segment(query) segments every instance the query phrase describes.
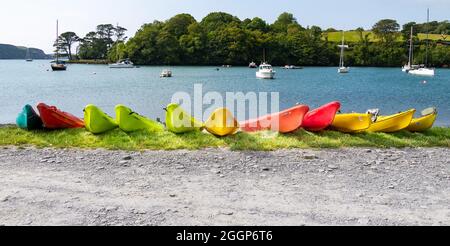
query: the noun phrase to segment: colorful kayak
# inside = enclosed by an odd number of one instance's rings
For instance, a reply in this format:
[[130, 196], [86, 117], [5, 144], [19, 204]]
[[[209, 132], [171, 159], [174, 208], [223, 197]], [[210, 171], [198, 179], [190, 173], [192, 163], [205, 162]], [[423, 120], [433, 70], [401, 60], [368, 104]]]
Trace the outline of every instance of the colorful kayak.
[[388, 116], [381, 116], [377, 117], [376, 121], [372, 123], [371, 127], [367, 128], [367, 132], [376, 132], [391, 133], [403, 130], [409, 127], [412, 121], [414, 115], [416, 111], [415, 109], [411, 109], [411, 110]]
[[44, 127], [48, 129], [60, 129], [81, 128], [85, 128], [84, 121], [77, 117], [69, 113], [61, 111], [54, 106], [50, 106], [43, 103], [40, 103], [37, 107], [40, 113], [41, 118], [43, 122]]
[[119, 125], [120, 129], [126, 132], [131, 132], [143, 130], [147, 130], [155, 132], [163, 131], [164, 129], [163, 125], [147, 118], [138, 114], [134, 112], [129, 108], [123, 105], [117, 105], [115, 109], [116, 115], [116, 121]]
[[438, 115], [437, 110], [436, 108], [430, 108], [423, 111], [422, 112], [422, 116], [421, 118], [413, 119], [407, 130], [413, 132], [422, 132], [432, 128], [436, 120]]
[[309, 131], [316, 132], [324, 130], [330, 126], [333, 122], [338, 111], [340, 110], [341, 106], [340, 102], [332, 102], [310, 112], [306, 114], [303, 123], [302, 127]]
[[94, 134], [100, 134], [114, 129], [118, 127], [118, 125], [116, 121], [101, 110], [101, 109], [94, 105], [90, 104], [84, 109], [84, 116], [85, 126], [87, 130]]
[[348, 133], [355, 133], [360, 132], [366, 130], [371, 126], [372, 122], [372, 116], [369, 114], [349, 113], [351, 114], [337, 114], [331, 126], [332, 128], [333, 129], [341, 132]]
[[243, 122], [240, 123], [242, 131], [249, 132], [254, 132], [267, 130], [274, 131], [282, 133], [289, 133], [299, 129], [302, 125], [304, 117], [309, 110], [309, 107], [304, 105], [299, 105], [281, 112], [269, 115], [256, 119]]
[[177, 104], [169, 104], [166, 109], [166, 126], [169, 131], [177, 134], [189, 132], [197, 130], [201, 130], [203, 127], [203, 123], [190, 115], [185, 111]]
[[16, 123], [18, 127], [26, 130], [33, 130], [42, 129], [43, 127], [43, 123], [40, 117], [35, 111], [32, 106], [28, 105], [26, 105], [18, 116], [16, 120]]
[[234, 117], [233, 115], [228, 109], [224, 108], [220, 108], [213, 112], [213, 113], [206, 123], [205, 122], [205, 127], [208, 132], [212, 134], [217, 136], [222, 137], [234, 134], [238, 131], [239, 127], [239, 123], [238, 122]]

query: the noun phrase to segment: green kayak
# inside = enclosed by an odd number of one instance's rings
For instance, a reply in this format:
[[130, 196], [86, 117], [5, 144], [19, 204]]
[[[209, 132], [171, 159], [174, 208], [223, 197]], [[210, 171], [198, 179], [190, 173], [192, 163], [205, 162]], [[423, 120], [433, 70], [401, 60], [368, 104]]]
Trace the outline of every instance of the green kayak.
[[133, 132], [135, 131], [146, 130], [154, 132], [159, 132], [164, 131], [164, 126], [161, 124], [149, 119], [134, 112], [129, 108], [123, 105], [117, 105], [115, 109], [117, 119], [116, 120], [119, 125], [120, 129], [126, 132]]
[[16, 120], [17, 126], [20, 128], [28, 130], [33, 130], [42, 129], [43, 127], [43, 123], [40, 117], [33, 108], [32, 106], [28, 105], [26, 105], [18, 116]]
[[85, 126], [87, 130], [94, 134], [100, 134], [114, 129], [118, 127], [116, 120], [112, 118], [102, 111], [101, 109], [94, 105], [90, 104], [84, 109], [84, 116]]
[[166, 109], [166, 121], [167, 129], [172, 132], [177, 134], [189, 132], [197, 130], [201, 130], [203, 127], [203, 122], [199, 121], [190, 115], [185, 111], [177, 104], [169, 104]]

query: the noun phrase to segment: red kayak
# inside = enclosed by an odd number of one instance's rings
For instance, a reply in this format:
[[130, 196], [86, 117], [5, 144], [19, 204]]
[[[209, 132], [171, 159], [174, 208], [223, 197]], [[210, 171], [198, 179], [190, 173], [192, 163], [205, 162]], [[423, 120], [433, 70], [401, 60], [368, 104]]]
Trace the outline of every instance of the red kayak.
[[303, 121], [303, 128], [309, 131], [316, 132], [321, 131], [329, 127], [333, 122], [337, 113], [341, 107], [341, 102], [333, 102], [307, 113]]
[[78, 128], [82, 128], [85, 126], [84, 121], [77, 117], [69, 113], [64, 112], [60, 110], [53, 106], [49, 106], [41, 102], [37, 107], [40, 113], [45, 128], [50, 129], [59, 129]]
[[309, 107], [304, 105], [299, 105], [292, 108], [281, 112], [269, 115], [256, 119], [240, 123], [242, 131], [249, 132], [263, 131], [266, 130], [277, 131], [281, 133], [289, 133], [294, 131], [298, 129], [302, 126], [303, 119], [305, 115], [309, 110]]

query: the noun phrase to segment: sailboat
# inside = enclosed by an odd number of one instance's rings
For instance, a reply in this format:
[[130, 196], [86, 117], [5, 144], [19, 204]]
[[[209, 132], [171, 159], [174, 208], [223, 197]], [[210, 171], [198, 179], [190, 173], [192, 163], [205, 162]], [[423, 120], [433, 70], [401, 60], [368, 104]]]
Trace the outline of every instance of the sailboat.
[[413, 32], [414, 30], [412, 25], [411, 28], [410, 44], [409, 53], [409, 57], [408, 64], [404, 65], [402, 69], [403, 72], [408, 72], [414, 69], [414, 67], [418, 67], [413, 65], [412, 66], [413, 60], [413, 53], [414, 49], [413, 44]]
[[427, 33], [426, 56], [426, 60], [424, 65], [419, 67], [419, 68], [411, 70], [407, 73], [420, 76], [434, 76], [435, 74], [435, 69], [433, 68], [427, 68], [428, 64], [429, 46], [429, 32], [428, 28], [429, 22], [429, 18], [430, 14], [429, 13], [429, 9], [427, 9]]
[[33, 60], [30, 53], [30, 49], [28, 48], [27, 47], [26, 57], [25, 58], [27, 62], [32, 62]]
[[63, 71], [67, 70], [67, 69], [66, 65], [62, 62], [59, 61], [59, 23], [57, 19], [56, 35], [57, 33], [56, 46], [56, 59], [55, 63], [52, 63], [51, 66], [52, 70], [55, 71]]
[[345, 53], [345, 49], [350, 47], [347, 45], [345, 45], [345, 34], [343, 31], [342, 36], [342, 44], [337, 47], [340, 47], [341, 49], [340, 62], [339, 64], [338, 73], [349, 73], [350, 69], [350, 68], [345, 66], [344, 57]]
[[256, 77], [262, 79], [274, 79], [276, 74], [276, 73], [271, 65], [266, 62], [266, 58], [265, 49], [263, 51], [263, 58], [264, 62], [260, 65], [258, 70], [256, 73]]

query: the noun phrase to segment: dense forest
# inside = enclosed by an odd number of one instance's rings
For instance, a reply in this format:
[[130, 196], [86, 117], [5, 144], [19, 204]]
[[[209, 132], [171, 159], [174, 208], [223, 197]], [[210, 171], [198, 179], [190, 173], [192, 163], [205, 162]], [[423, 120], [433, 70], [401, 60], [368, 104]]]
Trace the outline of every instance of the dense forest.
[[[208, 15], [199, 22], [189, 14], [179, 14], [164, 22], [158, 21], [143, 25], [134, 36], [127, 40], [125, 28], [108, 24], [98, 26], [96, 31], [90, 32], [84, 38], [80, 38], [72, 32], [62, 34], [60, 38], [60, 50], [67, 54], [72, 54], [71, 48], [74, 43], [80, 42], [76, 53], [78, 59], [102, 59], [112, 61], [125, 58], [129, 58], [137, 64], [154, 65], [247, 65], [252, 61], [259, 62], [263, 60], [263, 50], [267, 51], [266, 60], [274, 65], [299, 65], [336, 66], [339, 61], [339, 50], [337, 42], [328, 40], [327, 33], [339, 31], [332, 28], [324, 30], [317, 26], [303, 27], [291, 13], [282, 13], [275, 22], [270, 24], [258, 17], [242, 20], [232, 15], [221, 12], [215, 12]], [[410, 31], [410, 27], [414, 25], [415, 31], [414, 41], [415, 47], [415, 63], [424, 63], [426, 46], [429, 42], [429, 65], [436, 66], [448, 66], [450, 62], [450, 37], [447, 41], [447, 36], [450, 32], [450, 21], [432, 22], [428, 24], [408, 23], [401, 27], [395, 20], [385, 19], [375, 23], [370, 33], [378, 37], [376, 42], [370, 39], [366, 31], [361, 28], [355, 30], [359, 36], [359, 41], [347, 43], [350, 47], [346, 53], [346, 60], [349, 66], [400, 66], [407, 61]], [[417, 33], [441, 34], [442, 40], [429, 40], [419, 39]]]

